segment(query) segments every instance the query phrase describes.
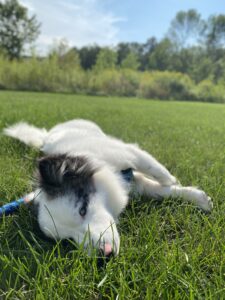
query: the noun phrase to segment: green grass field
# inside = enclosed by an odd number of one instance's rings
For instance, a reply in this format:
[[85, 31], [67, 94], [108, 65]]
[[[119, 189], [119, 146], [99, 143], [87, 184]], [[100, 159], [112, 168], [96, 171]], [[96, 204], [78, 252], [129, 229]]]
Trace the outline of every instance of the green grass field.
[[[141, 147], [150, 152], [167, 167], [185, 185], [193, 185], [201, 187], [213, 198], [214, 206], [213, 212], [207, 215], [187, 203], [170, 199], [160, 202], [144, 199], [132, 199], [126, 210], [120, 217], [119, 231], [121, 235], [120, 255], [103, 267], [98, 267], [96, 256], [89, 257], [71, 242], [62, 242], [56, 243], [44, 240], [36, 230], [35, 221], [30, 211], [23, 207], [17, 214], [0, 219], [0, 299], [159, 299], [225, 299], [225, 187], [224, 183], [225, 167], [225, 105], [178, 102], [165, 102], [120, 98], [110, 98], [38, 93], [0, 92], [0, 129], [21, 120], [27, 121], [38, 126], [49, 128], [57, 123], [74, 118], [86, 118], [95, 121], [108, 133], [129, 142], [138, 142]], [[31, 181], [35, 160], [40, 153], [14, 140], [0, 135], [0, 194], [1, 204], [17, 198], [31, 190]]]

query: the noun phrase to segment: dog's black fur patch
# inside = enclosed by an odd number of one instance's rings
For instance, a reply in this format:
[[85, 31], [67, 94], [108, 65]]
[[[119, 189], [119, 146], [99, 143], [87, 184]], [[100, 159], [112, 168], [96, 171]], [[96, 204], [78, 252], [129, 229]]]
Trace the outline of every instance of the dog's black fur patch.
[[36, 178], [36, 185], [40, 188], [48, 195], [51, 200], [58, 196], [63, 195], [67, 193], [73, 193], [76, 195], [77, 203], [82, 201], [82, 205], [79, 212], [81, 216], [85, 216], [87, 207], [89, 200], [89, 194], [94, 192], [94, 186], [92, 178], [97, 169], [95, 169], [85, 156], [79, 156], [73, 157], [65, 155], [56, 155], [52, 156], [47, 156], [42, 158], [38, 160], [38, 170]]

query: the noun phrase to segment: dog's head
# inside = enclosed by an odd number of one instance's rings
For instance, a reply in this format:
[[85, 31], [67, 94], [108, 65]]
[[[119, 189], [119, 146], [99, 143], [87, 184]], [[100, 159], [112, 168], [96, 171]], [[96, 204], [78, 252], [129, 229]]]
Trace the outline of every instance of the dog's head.
[[119, 246], [120, 240], [116, 225], [117, 218], [127, 203], [127, 194], [121, 179], [110, 170], [105, 167], [98, 167], [86, 157], [80, 156], [75, 157], [63, 155], [49, 156], [42, 158], [38, 161], [37, 182], [37, 187], [35, 201], [38, 205], [38, 220], [40, 228], [48, 237], [61, 239], [72, 238], [79, 244], [83, 243], [86, 248], [92, 246], [100, 250], [106, 256], [117, 255], [119, 251]]

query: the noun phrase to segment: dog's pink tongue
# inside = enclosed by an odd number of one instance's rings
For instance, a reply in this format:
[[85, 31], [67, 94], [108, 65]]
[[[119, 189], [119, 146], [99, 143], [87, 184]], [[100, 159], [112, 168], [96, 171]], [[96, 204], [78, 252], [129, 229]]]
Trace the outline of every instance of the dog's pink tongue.
[[107, 256], [111, 254], [112, 252], [112, 248], [110, 244], [109, 243], [105, 243], [104, 246], [104, 252], [105, 256]]

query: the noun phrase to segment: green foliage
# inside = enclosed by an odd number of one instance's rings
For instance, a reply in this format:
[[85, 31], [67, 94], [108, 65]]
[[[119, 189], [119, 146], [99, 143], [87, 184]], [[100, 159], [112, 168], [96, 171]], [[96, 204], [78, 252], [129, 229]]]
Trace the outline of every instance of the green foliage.
[[62, 56], [57, 59], [59, 59], [59, 63], [60, 67], [64, 69], [69, 71], [70, 70], [75, 69], [79, 70], [80, 68], [80, 60], [78, 52], [76, 50], [72, 49], [73, 50], [70, 50]]
[[[200, 14], [195, 10], [182, 11], [178, 12], [172, 21], [168, 34], [159, 41], [154, 37], [150, 37], [145, 43], [129, 42], [123, 42], [112, 48], [102, 48], [96, 45], [82, 47], [81, 49], [69, 48], [65, 40], [54, 45], [48, 56], [39, 58], [35, 56], [26, 58], [11, 62], [7, 60], [20, 56], [25, 43], [32, 41], [38, 33], [39, 25], [34, 16], [29, 19], [27, 15], [27, 9], [18, 4], [17, 0], [6, 0], [0, 4], [0, 63], [0, 89], [11, 89], [60, 92], [89, 93], [99, 95], [111, 95], [130, 96], [163, 99], [192, 100], [218, 102], [224, 102], [225, 86], [225, 14], [213, 15], [207, 20], [203, 20]], [[9, 42], [10, 47], [6, 47], [3, 42], [10, 38], [14, 41]], [[25, 32], [18, 32], [23, 26]], [[11, 46], [14, 52], [8, 53]], [[19, 44], [18, 48], [12, 43]], [[17, 36], [21, 39], [19, 43]]]
[[68, 52], [60, 52], [53, 51], [51, 55], [47, 58], [40, 59], [35, 57], [28, 59], [16, 61], [11, 61], [0, 55], [0, 89], [22, 90], [35, 91], [63, 92], [84, 93], [99, 95], [116, 96], [130, 96], [165, 100], [169, 99], [182, 100], [192, 100], [216, 102], [221, 102], [225, 103], [224, 91], [225, 87], [224, 83], [225, 79], [221, 79], [217, 84], [210, 79], [201, 81], [196, 85], [192, 79], [187, 75], [177, 72], [162, 71], [146, 72], [142, 72], [130, 69], [117, 68], [98, 70], [85, 71], [80, 67], [79, 58], [77, 53], [74, 49]]
[[[121, 66], [122, 62], [127, 58], [130, 53], [133, 53], [133, 57], [134, 55], [137, 57], [137, 61], [140, 63], [141, 61], [143, 64], [143, 53], [144, 51], [146, 55], [147, 53], [147, 49], [146, 44], [143, 45], [136, 42], [126, 42], [128, 43], [122, 42], [124, 43], [120, 43], [116, 46], [117, 58], [117, 65], [120, 66]], [[147, 42], [148, 44], [148, 41]]]
[[[0, 92], [0, 130], [10, 124], [23, 120], [40, 127], [50, 128], [58, 123], [75, 118], [87, 118], [98, 123], [105, 132], [132, 143], [137, 142], [142, 148], [151, 153], [165, 165], [185, 185], [199, 186], [213, 198], [214, 208], [211, 214], [204, 214], [189, 203], [169, 198], [161, 202], [137, 197], [131, 200], [129, 205], [121, 216], [118, 224], [121, 240], [119, 256], [112, 260], [103, 268], [98, 267], [96, 254], [89, 256], [72, 242], [50, 242], [42, 239], [36, 226], [36, 220], [30, 210], [24, 207], [18, 213], [0, 220], [0, 299], [49, 299], [53, 300], [88, 299], [172, 299], [179, 300], [202, 299], [224, 299], [225, 262], [224, 239], [225, 234], [224, 201], [225, 188], [224, 184], [225, 164], [224, 148], [225, 116], [225, 106], [219, 104], [148, 101], [140, 99], [110, 98], [40, 93]], [[8, 137], [0, 136], [0, 198], [2, 204], [17, 198], [32, 190], [30, 180], [34, 170], [34, 162], [40, 153]]]
[[195, 95], [197, 100], [208, 102], [218, 102], [225, 103], [225, 97], [224, 88], [224, 84], [215, 85], [212, 81], [208, 80], [203, 80], [205, 81], [200, 82], [195, 89]]
[[84, 83], [84, 72], [78, 68], [68, 68], [68, 61], [64, 65], [57, 55], [53, 55], [48, 58], [42, 60], [35, 58], [23, 61], [9, 61], [1, 58], [0, 61], [1, 68], [0, 71], [0, 87], [4, 89], [21, 90], [46, 91], [57, 92], [80, 92], [82, 88], [82, 84]]
[[139, 90], [138, 91], [138, 95], [143, 98], [147, 98], [162, 99], [164, 100], [169, 99], [184, 100], [189, 99], [189, 100], [193, 99], [192, 92], [194, 85], [191, 79], [186, 75], [180, 73], [170, 72], [153, 72], [149, 73], [145, 72], [142, 77], [140, 84]]
[[137, 91], [139, 84], [140, 78], [138, 73], [129, 69], [125, 69], [120, 71], [115, 69], [107, 69], [97, 73], [95, 72], [90, 73], [88, 85], [88, 89], [89, 93], [94, 94], [100, 95], [129, 96], [136, 96]]
[[225, 44], [225, 15], [221, 14], [219, 15], [214, 15], [210, 17], [208, 21], [207, 32], [207, 44], [209, 48], [223, 48]]
[[75, 49], [70, 49], [67, 43], [67, 41], [62, 39], [62, 40], [54, 44], [48, 56], [48, 58], [52, 58], [54, 57], [57, 62], [59, 67], [64, 70], [69, 72], [73, 70], [74, 69], [79, 70], [81, 66], [80, 65], [80, 58], [77, 50]]
[[116, 48], [118, 61], [117, 60], [118, 65], [121, 65], [122, 61], [127, 57], [131, 50], [130, 51], [131, 46], [130, 48], [130, 43], [119, 43]]
[[101, 49], [99, 46], [95, 45], [96, 46], [86, 46], [76, 50], [77, 49], [73, 48], [78, 52], [80, 60], [81, 66], [84, 70], [89, 70], [93, 68], [96, 63], [97, 57]]
[[11, 59], [20, 57], [23, 49], [24, 49], [25, 44], [33, 42], [37, 37], [39, 33], [40, 24], [37, 21], [35, 16], [28, 17], [28, 13], [26, 8], [21, 5], [17, 0], [7, 0], [0, 3], [0, 47], [9, 57]]
[[202, 37], [203, 34], [205, 30], [206, 25], [205, 21], [201, 19], [201, 15], [195, 10], [191, 9], [187, 11], [179, 11], [171, 22], [168, 34], [169, 39], [174, 43], [181, 49], [186, 47], [189, 46], [189, 42], [197, 44]]
[[131, 52], [122, 60], [121, 65], [121, 67], [126, 69], [137, 70], [140, 66], [140, 61], [139, 63], [138, 58], [137, 54], [136, 54], [132, 52]]
[[161, 42], [156, 45], [154, 50], [149, 56], [148, 64], [148, 68], [151, 70], [158, 70], [162, 71], [164, 70], [168, 70], [171, 68], [173, 51], [174, 46], [170, 40], [168, 39], [163, 39]]
[[97, 57], [95, 67], [94, 65], [94, 70], [99, 72], [105, 69], [111, 69], [116, 67], [117, 57], [117, 53], [113, 50], [109, 48], [102, 48], [99, 53]]

